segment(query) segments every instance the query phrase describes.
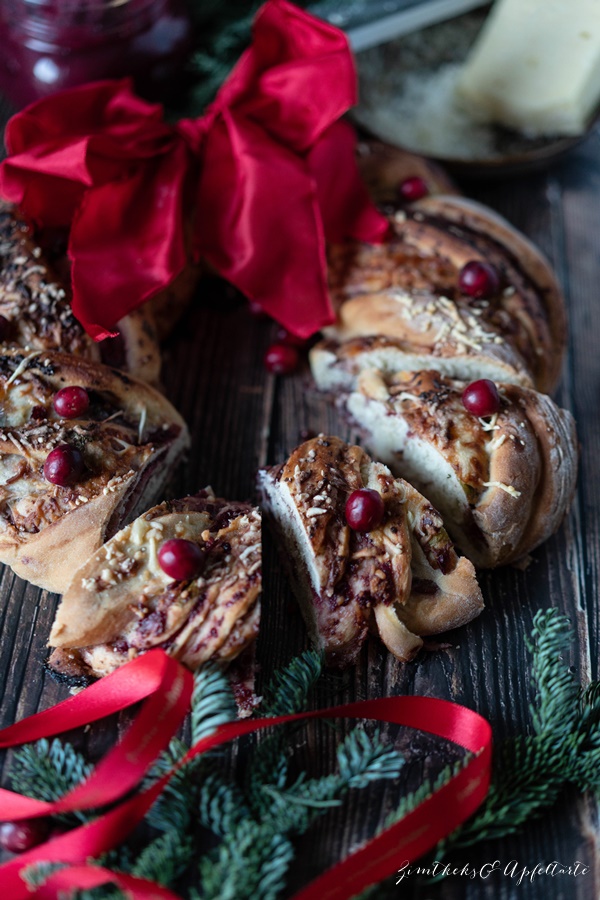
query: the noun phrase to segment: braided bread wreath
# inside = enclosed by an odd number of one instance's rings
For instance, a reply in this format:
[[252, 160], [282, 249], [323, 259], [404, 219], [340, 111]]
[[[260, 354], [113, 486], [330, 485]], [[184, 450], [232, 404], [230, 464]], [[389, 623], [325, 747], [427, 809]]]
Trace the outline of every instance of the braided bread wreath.
[[[544, 394], [557, 383], [564, 348], [565, 318], [561, 295], [550, 268], [536, 249], [497, 215], [458, 196], [441, 170], [410, 154], [373, 143], [362, 147], [361, 166], [376, 201], [389, 210], [399, 181], [416, 174], [428, 181], [429, 197], [390, 213], [393, 239], [380, 247], [350, 243], [330, 248], [330, 285], [338, 319], [311, 352], [311, 366], [318, 389], [333, 393], [379, 462], [335, 437], [321, 436], [296, 449], [284, 464], [259, 472], [259, 489], [313, 639], [335, 666], [353, 663], [370, 630], [378, 633], [386, 647], [401, 660], [412, 659], [425, 637], [467, 623], [484, 608], [474, 566], [495, 566], [521, 559], [559, 526], [575, 489], [577, 448], [572, 418]], [[15, 209], [0, 207], [0, 387], [3, 397], [0, 427], [0, 560], [37, 585], [64, 594], [50, 636], [52, 669], [68, 677], [99, 677], [154, 646], [163, 648], [194, 670], [212, 657], [227, 664], [252, 647], [260, 621], [261, 557], [259, 509], [217, 498], [208, 487], [191, 497], [159, 503], [170, 473], [190, 444], [185, 422], [158, 390], [160, 364], [159, 337], [165, 336], [190, 297], [199, 273], [190, 267], [168, 293], [119, 323], [120, 339], [99, 350], [70, 313], [68, 280], [59, 275], [64, 258], [49, 251]], [[491, 263], [501, 279], [495, 296], [482, 300], [465, 296], [457, 288], [459, 270], [473, 259]], [[465, 384], [481, 377], [495, 381], [499, 406], [491, 417], [470, 414], [461, 401]], [[377, 495], [381, 514], [367, 531], [350, 528], [344, 510], [350, 493], [366, 489]], [[184, 554], [167, 566], [163, 552], [175, 540]], [[76, 389], [76, 402], [57, 402], [63, 388]]]

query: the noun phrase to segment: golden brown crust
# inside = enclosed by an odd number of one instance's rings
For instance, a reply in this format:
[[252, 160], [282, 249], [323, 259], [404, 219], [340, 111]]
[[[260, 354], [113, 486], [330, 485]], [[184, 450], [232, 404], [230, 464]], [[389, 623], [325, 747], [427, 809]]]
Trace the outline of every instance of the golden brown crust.
[[[446, 358], [463, 354], [475, 358], [490, 356], [514, 371], [513, 381], [523, 382], [530, 378], [541, 391], [554, 388], [565, 342], [559, 324], [563, 302], [549, 269], [532, 246], [498, 218], [469, 212], [453, 198], [435, 197], [417, 203], [392, 218], [394, 236], [387, 244], [371, 245], [350, 242], [329, 248], [329, 285], [338, 316], [337, 324], [325, 330], [326, 336], [341, 340], [380, 334], [411, 345], [416, 353]], [[459, 271], [468, 262], [475, 260], [492, 264], [501, 276], [501, 289], [496, 297], [478, 300], [462, 294], [458, 289]], [[454, 209], [454, 218], [445, 212]]]
[[522, 368], [522, 362], [508, 345], [491, 343], [486, 346], [485, 355], [479, 350], [463, 344], [460, 349], [446, 345], [435, 348], [432, 354], [430, 346], [419, 344], [421, 337], [418, 333], [418, 342], [380, 335], [371, 335], [352, 338], [341, 342], [331, 339], [320, 341], [308, 352], [312, 373], [318, 388], [323, 391], [335, 394], [341, 389], [346, 391], [355, 389], [359, 375], [365, 370], [375, 370], [392, 374], [401, 370], [414, 371], [434, 367], [450, 377], [471, 380], [482, 377], [497, 381], [516, 383], [528, 387], [533, 387], [529, 374]]
[[36, 241], [31, 227], [15, 208], [0, 200], [0, 312], [10, 323], [9, 340], [22, 347], [45, 350], [61, 350], [87, 359], [100, 360], [99, 347], [86, 333], [71, 311], [68, 291], [59, 275], [48, 263], [42, 250]]
[[405, 475], [440, 508], [453, 539], [477, 566], [487, 567], [514, 562], [529, 552], [558, 527], [572, 498], [576, 477], [576, 440], [572, 418], [567, 411], [558, 409], [549, 398], [521, 386], [498, 384], [502, 404], [497, 414], [482, 420], [468, 412], [461, 401], [465, 384], [434, 372], [402, 372], [392, 375], [365, 369], [358, 378], [358, 389], [347, 397], [347, 409], [364, 433], [369, 447], [399, 475]]
[[[537, 287], [549, 331], [552, 350], [549, 359], [544, 360], [547, 367], [537, 386], [540, 391], [551, 393], [559, 380], [566, 347], [567, 331], [567, 317], [562, 291], [555, 274], [548, 261], [532, 242], [495, 211], [473, 200], [458, 196], [426, 198], [416, 204], [417, 209], [422, 209], [435, 215], [440, 214], [460, 226], [464, 226], [471, 231], [483, 231], [506, 250], [515, 259], [516, 263]], [[544, 348], [540, 346], [539, 356]]]
[[398, 479], [402, 484], [406, 500], [407, 513], [411, 524], [412, 553], [411, 568], [413, 577], [410, 595], [400, 611], [402, 620], [410, 631], [423, 636], [437, 634], [464, 625], [479, 615], [484, 606], [481, 591], [477, 582], [473, 564], [465, 557], [458, 557], [437, 510], [408, 482]]
[[[86, 672], [99, 676], [106, 674], [124, 662], [154, 647], [161, 647], [193, 670], [211, 658], [231, 661], [256, 638], [260, 615], [261, 564], [260, 513], [247, 504], [231, 504], [205, 491], [195, 496], [157, 506], [145, 513], [97, 550], [76, 573], [62, 600], [50, 636], [49, 645], [71, 653], [75, 650]], [[198, 544], [205, 555], [200, 574], [192, 580], [177, 582], [164, 573], [158, 563], [157, 552], [163, 542], [173, 538], [182, 538]]]
[[522, 557], [549, 538], [559, 528], [572, 501], [576, 486], [578, 463], [578, 443], [574, 420], [570, 413], [558, 407], [548, 396], [531, 391], [523, 391], [514, 386], [505, 386], [505, 395], [523, 409], [536, 436], [540, 457], [541, 471], [537, 489], [532, 505], [532, 512], [527, 527], [527, 544]]
[[[102, 360], [156, 386], [159, 382], [161, 360], [157, 334], [151, 308], [144, 306], [120, 320], [115, 326], [118, 336], [98, 344], [89, 337], [71, 311], [71, 294], [68, 258], [59, 255], [54, 268], [50, 263], [31, 226], [12, 205], [0, 201], [0, 312], [10, 323], [7, 341], [23, 348], [61, 351], [93, 361]], [[185, 289], [191, 292], [190, 275], [182, 276], [174, 287], [156, 300], [157, 309], [164, 301], [171, 309], [172, 315], [176, 315], [175, 299], [179, 299]]]
[[[170, 467], [179, 459], [188, 443], [187, 429], [182, 418], [156, 390], [113, 369], [72, 356], [48, 351], [26, 355], [20, 349], [4, 349], [0, 356], [0, 394], [2, 398], [2, 416], [0, 420], [0, 559], [33, 583], [60, 593], [72, 576], [73, 562], [82, 561], [141, 507], [154, 500], [168, 478]], [[47, 482], [42, 469], [49, 452], [63, 442], [75, 447], [82, 453], [86, 470], [74, 486], [62, 487]], [[90, 398], [90, 408], [80, 419], [62, 420], [53, 409], [53, 399], [58, 389], [75, 384], [85, 388]]]
[[[372, 465], [368, 457], [359, 447], [347, 445], [336, 438], [322, 437], [298, 447], [281, 469], [277, 479], [286, 490], [302, 524], [304, 538], [310, 549], [312, 576], [312, 590], [316, 592], [315, 602], [304, 604], [303, 609], [313, 636], [325, 648], [330, 664], [344, 665], [354, 661], [368, 633], [370, 597], [375, 594], [382, 603], [392, 603], [396, 597], [404, 597], [410, 588], [409, 543], [404, 516], [392, 489], [393, 480], [386, 469], [374, 476], [379, 489], [392, 512], [393, 523], [390, 529], [379, 529], [367, 535], [359, 535], [348, 527], [343, 512], [346, 499], [351, 492], [364, 486], [366, 470]], [[389, 558], [386, 543], [396, 549]], [[379, 563], [384, 559], [385, 571]]]
[[[386, 466], [372, 462], [363, 450], [330, 436], [321, 436], [298, 447], [284, 465], [261, 473], [259, 481], [266, 507], [284, 544], [299, 601], [314, 641], [324, 649], [330, 664], [343, 666], [354, 662], [371, 626], [376, 628], [387, 647], [400, 659], [409, 660], [423, 643], [418, 635], [447, 629], [474, 617], [483, 606], [472, 566], [461, 564], [434, 508], [402, 479], [394, 479]], [[381, 525], [367, 533], [354, 532], [345, 521], [345, 503], [351, 492], [364, 487], [377, 491], [384, 501], [385, 517]], [[438, 604], [421, 631], [412, 633], [405, 610], [413, 610], [422, 594], [430, 605], [434, 593]], [[454, 579], [454, 608], [444, 586], [451, 575]], [[419, 575], [413, 592], [413, 558]]]

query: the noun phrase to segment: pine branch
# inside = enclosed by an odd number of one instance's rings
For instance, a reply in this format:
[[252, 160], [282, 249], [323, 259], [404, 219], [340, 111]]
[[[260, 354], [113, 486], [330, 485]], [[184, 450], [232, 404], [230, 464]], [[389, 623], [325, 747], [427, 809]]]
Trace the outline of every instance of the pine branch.
[[[69, 868], [63, 863], [42, 863], [33, 864], [25, 869], [23, 878], [27, 885], [33, 888], [41, 887], [46, 881], [50, 875], [64, 868]], [[123, 892], [115, 886], [108, 885], [104, 885], [99, 887], [87, 890], [77, 891], [72, 895], [72, 900], [128, 900]]]
[[305, 709], [308, 696], [321, 675], [323, 664], [323, 656], [315, 650], [308, 650], [292, 660], [288, 666], [276, 672], [271, 680], [264, 689], [264, 699], [260, 710], [262, 715], [275, 717], [297, 713]]
[[194, 843], [190, 835], [172, 830], [162, 834], [149, 843], [139, 855], [130, 870], [132, 875], [154, 881], [166, 887], [173, 886], [175, 881], [183, 874], [193, 861], [194, 849]]
[[567, 785], [573, 784], [582, 790], [600, 790], [600, 685], [594, 682], [584, 691], [580, 690], [563, 658], [567, 653], [570, 622], [555, 609], [536, 612], [531, 640], [526, 643], [532, 655], [532, 681], [537, 690], [535, 701], [530, 707], [534, 730], [534, 735], [516, 737], [504, 742], [495, 753], [492, 784], [486, 799], [474, 817], [458, 829], [444, 844], [443, 851], [468, 847], [485, 840], [501, 838], [518, 832], [524, 823], [536, 818], [553, 805]]
[[237, 719], [237, 709], [229, 681], [222, 669], [213, 663], [209, 662], [195, 674], [191, 717], [192, 745], [196, 744], [199, 740], [212, 734], [221, 725]]
[[[269, 815], [269, 810], [272, 802], [268, 793], [262, 789], [266, 785], [275, 790], [282, 790], [287, 782], [289, 745], [289, 729], [280, 727], [261, 740], [254, 750], [246, 772], [245, 791], [251, 811], [259, 819]], [[312, 649], [298, 656], [285, 668], [276, 672], [265, 688], [263, 694], [264, 700], [260, 710], [262, 715], [271, 716], [289, 715], [302, 711], [306, 706], [308, 695], [321, 674], [323, 664], [321, 655]]]
[[353, 729], [338, 748], [337, 755], [340, 776], [349, 788], [363, 788], [375, 780], [395, 778], [404, 764], [404, 757], [392, 747], [387, 747], [380, 742], [377, 734], [372, 740], [360, 726]]
[[212, 771], [205, 773], [200, 789], [200, 795], [198, 808], [200, 824], [217, 835], [223, 837], [237, 827], [243, 819], [251, 817], [243, 792], [235, 781], [225, 777], [215, 766]]
[[270, 826], [245, 818], [235, 830], [229, 833], [217, 849], [201, 860], [199, 869], [201, 893], [192, 892], [192, 900], [260, 900], [275, 900], [284, 887], [289, 866], [293, 856], [293, 848], [286, 836], [274, 832]]
[[[154, 828], [162, 832], [177, 831], [181, 833], [188, 829], [193, 819], [198, 799], [197, 775], [203, 761], [200, 756], [179, 769], [167, 784], [146, 815], [146, 821]], [[142, 785], [147, 787], [170, 769], [174, 763], [180, 760], [186, 751], [185, 745], [178, 741], [171, 741], [168, 749], [162, 753]]]
[[[16, 791], [24, 795], [49, 802], [55, 801], [84, 781], [93, 770], [93, 766], [86, 762], [84, 757], [68, 743], [62, 743], [57, 737], [50, 742], [44, 738], [33, 744], [27, 744], [15, 752], [12, 766], [9, 775], [11, 787]], [[59, 817], [62, 821], [69, 822], [74, 824], [89, 821], [92, 815], [85, 811], [76, 811], [69, 814], [64, 814]]]
[[570, 624], [568, 619], [552, 608], [537, 611], [534, 618], [531, 640], [526, 640], [526, 645], [532, 656], [532, 682], [536, 690], [536, 701], [530, 707], [534, 730], [536, 734], [552, 733], [557, 735], [571, 731], [577, 718], [579, 688], [572, 673], [562, 660], [568, 652], [570, 635]]
[[[205, 770], [210, 758], [204, 755], [184, 765], [169, 782], [147, 815], [147, 822], [161, 832], [177, 831], [181, 833], [187, 831], [194, 818], [199, 800], [199, 790], [200, 772]], [[213, 733], [219, 726], [237, 718], [237, 710], [228, 678], [219, 666], [209, 663], [195, 674], [192, 698], [191, 727], [193, 744]], [[147, 786], [159, 778], [183, 758], [188, 748], [182, 741], [174, 739], [156, 762], [145, 782]]]
[[128, 896], [115, 886], [108, 885], [104, 885], [99, 887], [93, 888], [88, 890], [78, 891], [73, 895], [73, 900], [129, 900]]
[[447, 766], [434, 778], [426, 779], [418, 788], [404, 796], [397, 807], [386, 818], [380, 830], [380, 832], [400, 821], [435, 792], [449, 782], [452, 777], [466, 764], [468, 757], [453, 765]]
[[320, 778], [307, 780], [303, 774], [287, 789], [279, 790], [267, 785], [262, 788], [271, 800], [269, 818], [274, 822], [277, 830], [287, 834], [303, 834], [318, 816], [330, 808], [340, 805], [345, 794], [352, 788], [362, 789], [375, 780], [396, 778], [404, 762], [404, 758], [392, 748], [384, 746], [376, 736], [372, 739], [358, 726], [346, 738], [337, 749], [338, 773]]

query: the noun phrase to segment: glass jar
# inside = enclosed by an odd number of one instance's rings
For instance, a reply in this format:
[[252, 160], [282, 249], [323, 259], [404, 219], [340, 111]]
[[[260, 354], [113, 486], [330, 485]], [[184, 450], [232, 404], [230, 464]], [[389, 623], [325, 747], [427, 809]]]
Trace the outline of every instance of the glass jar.
[[178, 78], [192, 43], [192, 25], [182, 0], [0, 0], [0, 90], [17, 108], [59, 90], [95, 80], [132, 75], [139, 93], [151, 99], [163, 96]]

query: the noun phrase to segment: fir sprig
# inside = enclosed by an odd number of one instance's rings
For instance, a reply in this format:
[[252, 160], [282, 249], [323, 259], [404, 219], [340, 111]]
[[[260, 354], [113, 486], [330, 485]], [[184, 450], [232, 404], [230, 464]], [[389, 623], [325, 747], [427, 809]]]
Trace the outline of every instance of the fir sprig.
[[330, 808], [341, 805], [344, 796], [351, 788], [362, 789], [373, 781], [397, 777], [404, 762], [403, 757], [391, 747], [384, 746], [377, 737], [371, 739], [361, 728], [354, 728], [337, 749], [338, 773], [308, 780], [303, 772], [289, 788], [281, 789], [266, 785], [262, 788], [271, 801], [270, 817], [277, 829], [284, 833], [303, 834], [317, 817]]
[[[475, 815], [434, 849], [436, 859], [489, 840], [503, 838], [516, 833], [528, 822], [532, 821], [553, 805], [568, 786], [573, 785], [581, 791], [600, 792], [600, 682], [593, 682], [584, 691], [580, 688], [566, 662], [571, 632], [569, 620], [553, 609], [536, 612], [532, 634], [527, 646], [532, 656], [531, 680], [534, 691], [534, 701], [529, 705], [533, 734], [516, 736], [501, 743], [495, 751], [492, 782], [486, 799]], [[413, 794], [404, 798], [398, 810], [390, 816], [385, 825], [398, 821], [452, 777], [453, 769], [447, 769], [434, 781], [428, 780]]]
[[[192, 56], [188, 66], [193, 83], [186, 100], [186, 112], [190, 115], [200, 115], [212, 100], [242, 53], [250, 43], [252, 22], [256, 13], [262, 4], [262, 0], [228, 0], [227, 4], [215, 0], [188, 0], [188, 6], [197, 25], [196, 49]], [[298, 5], [307, 6], [307, 0], [298, 0]]]
[[[245, 789], [252, 812], [258, 819], [269, 815], [272, 799], [265, 787], [275, 790], [282, 790], [287, 781], [290, 748], [289, 741], [289, 730], [278, 728], [261, 739], [253, 753], [252, 764], [246, 768]], [[273, 717], [298, 713], [304, 709], [311, 690], [321, 674], [323, 662], [321, 655], [312, 650], [305, 652], [295, 659], [285, 668], [275, 674], [264, 690], [261, 714]]]
[[216, 850], [208, 854], [201, 860], [199, 869], [201, 893], [191, 892], [192, 900], [274, 900], [285, 886], [287, 872], [293, 857], [293, 847], [287, 837], [274, 831], [270, 822], [259, 823], [250, 817], [242, 820], [236, 828], [228, 834]]
[[63, 743], [56, 738], [50, 742], [46, 739], [42, 739], [33, 744], [28, 744], [16, 751], [10, 773], [11, 782], [13, 789], [27, 796], [50, 802], [57, 800], [88, 777], [93, 767], [68, 743]]
[[[196, 887], [186, 894], [192, 900], [276, 900], [283, 892], [294, 851], [293, 836], [304, 832], [321, 815], [341, 802], [348, 790], [364, 788], [376, 779], [396, 777], [403, 760], [394, 750], [369, 737], [360, 726], [352, 730], [337, 749], [337, 772], [313, 779], [302, 773], [291, 781], [289, 774], [290, 733], [280, 728], [254, 742], [245, 755], [246, 776], [239, 782], [213, 753], [178, 771], [145, 820], [153, 828], [146, 846], [133, 853], [125, 847], [97, 862], [174, 887], [183, 873]], [[534, 697], [531, 709], [532, 732], [507, 740], [496, 749], [491, 790], [477, 813], [434, 850], [436, 859], [486, 840], [511, 835], [554, 803], [567, 785], [600, 793], [600, 681], [580, 689], [566, 662], [570, 629], [568, 620], [552, 610], [536, 614], [530, 643]], [[44, 741], [18, 751], [12, 771], [12, 786], [31, 796], [52, 800], [88, 776], [90, 766], [68, 745]], [[322, 666], [318, 655], [308, 652], [278, 674], [266, 688], [262, 714], [279, 715], [303, 710]], [[232, 696], [224, 674], [210, 666], [197, 676], [193, 698], [192, 733], [197, 741], [233, 716]], [[467, 762], [463, 759], [403, 798], [384, 825], [399, 821], [449, 779]], [[155, 765], [150, 780], [159, 777], [183, 757], [188, 747], [175, 739]], [[107, 886], [80, 893], [77, 900], [115, 900], [122, 897], [118, 889]], [[50, 870], [37, 867], [28, 874], [39, 884]], [[206, 842], [207, 831], [212, 834], [212, 845]]]
[[[147, 822], [159, 831], [185, 833], [196, 819], [196, 812], [200, 798], [201, 771], [206, 775], [208, 758], [201, 755], [181, 767], [171, 779], [147, 815]], [[234, 697], [227, 677], [220, 667], [210, 662], [195, 674], [192, 699], [191, 722], [192, 745], [212, 734], [219, 726], [235, 719], [237, 715]], [[152, 768], [143, 786], [148, 786], [167, 772], [184, 757], [188, 749], [187, 745], [178, 739], [172, 739], [168, 748], [159, 758]]]
[[[70, 743], [62, 743], [57, 737], [50, 742], [44, 738], [33, 744], [27, 744], [15, 752], [10, 774], [11, 785], [14, 790], [26, 796], [49, 802], [55, 801], [84, 781], [94, 769], [80, 753], [75, 750]], [[77, 824], [88, 821], [93, 816], [87, 811], [77, 811], [59, 816], [63, 823]]]
[[220, 726], [237, 718], [237, 709], [228, 678], [221, 668], [210, 662], [195, 674], [191, 718], [192, 745], [210, 735]]

